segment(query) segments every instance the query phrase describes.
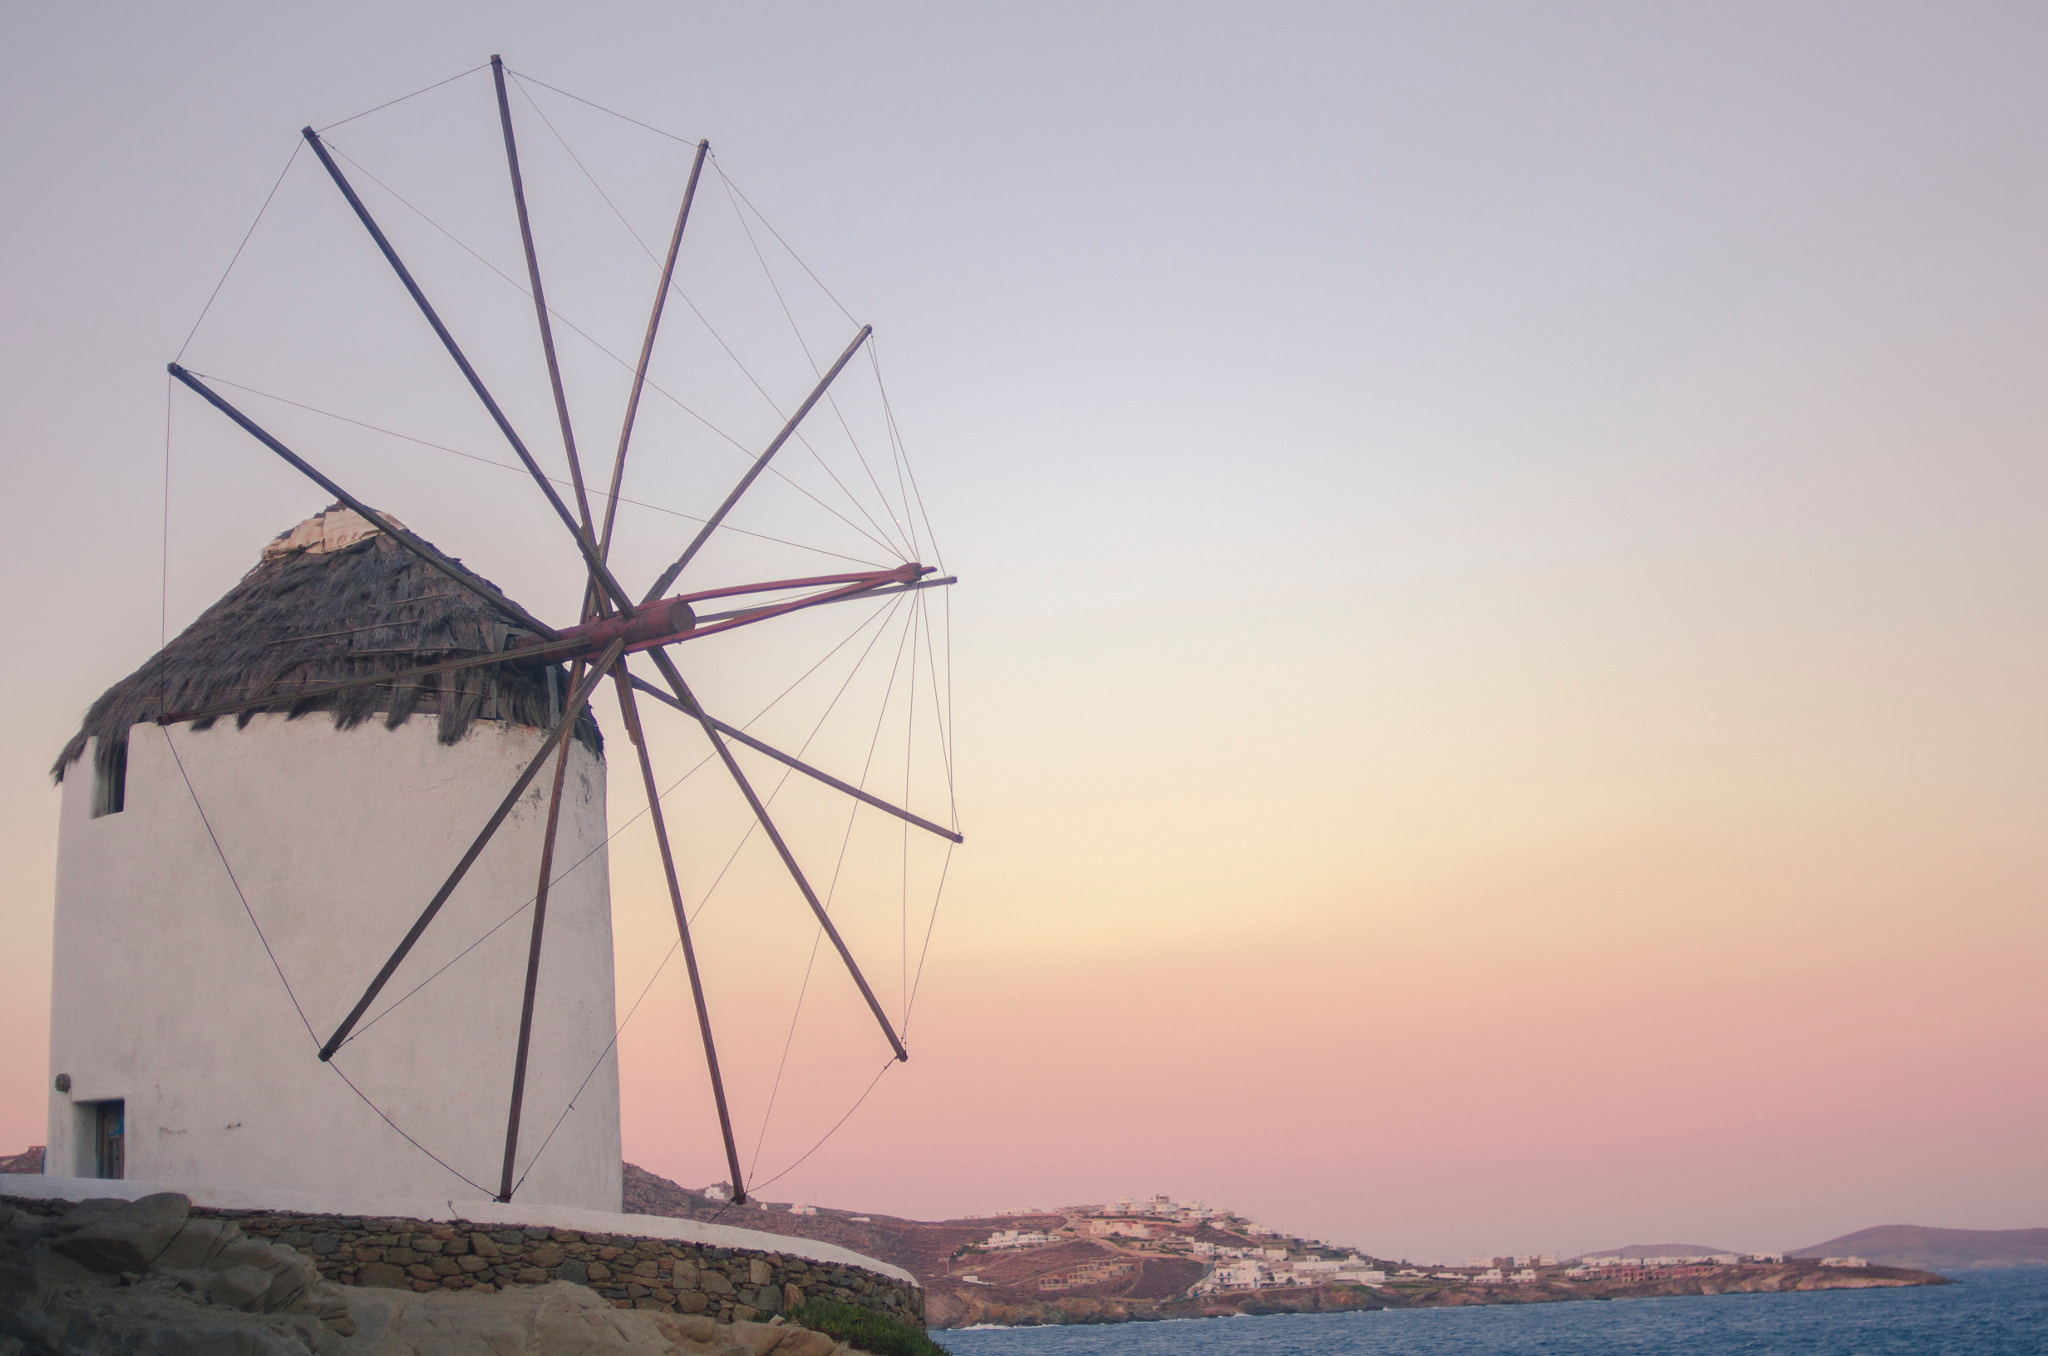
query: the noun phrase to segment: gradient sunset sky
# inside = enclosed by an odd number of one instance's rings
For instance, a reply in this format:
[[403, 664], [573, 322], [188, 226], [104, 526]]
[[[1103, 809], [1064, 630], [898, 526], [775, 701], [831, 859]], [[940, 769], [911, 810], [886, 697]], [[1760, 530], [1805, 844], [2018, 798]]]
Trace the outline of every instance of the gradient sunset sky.
[[[515, 68], [717, 149], [720, 164], [885, 347], [892, 400], [951, 570], [958, 805], [969, 844], [954, 857], [912, 1028], [914, 1055], [768, 1197], [927, 1217], [1163, 1191], [1240, 1209], [1273, 1226], [1419, 1260], [1668, 1241], [1784, 1249], [1885, 1222], [1998, 1229], [2048, 1224], [2048, 831], [2048, 379], [2048, 17], [2035, 5], [240, 5], [19, 8], [1, 59], [6, 632], [16, 639], [0, 759], [0, 1152], [43, 1141], [56, 796], [45, 770], [94, 696], [183, 625], [322, 499], [182, 407], [165, 553], [165, 375], [297, 135], [503, 54]], [[430, 460], [385, 479], [387, 506], [531, 605], [573, 609], [573, 553], [521, 487]], [[740, 881], [768, 901], [711, 926], [723, 1037], [749, 1142], [774, 1078], [806, 937], [765, 868]], [[680, 986], [668, 972], [622, 1037], [627, 1158], [694, 1186], [724, 1175]], [[833, 989], [763, 1137], [762, 1176], [802, 1154], [866, 1087], [881, 1053]], [[629, 830], [613, 859], [622, 1015], [668, 939], [657, 875]], [[424, 177], [418, 129], [494, 112], [476, 75], [348, 133]], [[418, 341], [386, 279], [335, 252], [294, 287]], [[270, 277], [288, 278], [290, 231], [350, 230], [300, 161], [280, 191]], [[223, 294], [217, 360], [260, 362], [283, 294]], [[684, 162], [657, 140], [619, 152], [657, 234]], [[433, 373], [458, 438], [492, 452], [451, 373]], [[652, 274], [601, 314], [632, 347]], [[566, 223], [554, 260], [616, 250]], [[615, 753], [613, 820], [639, 805]]]

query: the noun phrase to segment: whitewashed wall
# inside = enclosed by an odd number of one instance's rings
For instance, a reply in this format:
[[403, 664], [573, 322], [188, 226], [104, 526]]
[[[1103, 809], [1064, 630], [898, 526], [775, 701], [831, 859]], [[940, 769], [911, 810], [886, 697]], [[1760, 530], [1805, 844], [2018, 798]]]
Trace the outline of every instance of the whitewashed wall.
[[[378, 721], [341, 733], [325, 713], [297, 719], [261, 714], [244, 730], [132, 729], [124, 811], [92, 819], [92, 752], [68, 770], [63, 786], [55, 915], [51, 1072], [71, 1076], [69, 1093], [51, 1092], [47, 1172], [90, 1175], [95, 1151], [82, 1102], [126, 1100], [126, 1176], [160, 1183], [285, 1189], [343, 1196], [486, 1200], [497, 1186], [531, 919], [527, 909], [458, 961], [455, 957], [534, 896], [552, 766], [546, 766], [364, 1020], [449, 962], [454, 966], [338, 1052], [333, 1063], [410, 1136], [487, 1190], [470, 1187], [395, 1132], [325, 1064], [261, 944], [199, 814], [204, 813], [311, 1026], [324, 1039], [348, 1011], [542, 741], [541, 731], [482, 720], [454, 747], [437, 744], [432, 715], [389, 731]], [[519, 1158], [522, 1173], [573, 1097], [574, 1105], [515, 1199], [532, 1204], [618, 1211], [621, 1201], [620, 1142], [607, 862], [604, 763], [578, 745], [571, 758], [556, 852]], [[191, 791], [169, 752], [174, 739]]]

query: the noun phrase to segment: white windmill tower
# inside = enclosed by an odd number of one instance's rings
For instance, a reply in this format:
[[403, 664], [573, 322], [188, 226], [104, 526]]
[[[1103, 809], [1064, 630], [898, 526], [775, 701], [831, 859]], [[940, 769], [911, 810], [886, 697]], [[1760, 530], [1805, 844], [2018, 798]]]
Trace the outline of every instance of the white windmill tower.
[[[483, 1178], [487, 1164], [458, 1157], [505, 1116], [504, 1074], [517, 1058], [519, 993], [529, 955], [526, 929], [504, 928], [465, 957], [456, 982], [425, 986], [326, 1066], [310, 1055], [308, 1035], [332, 1030], [504, 792], [547, 741], [568, 685], [559, 666], [464, 668], [173, 726], [152, 717], [499, 651], [515, 636], [504, 619], [352, 511], [337, 507], [276, 539], [249, 574], [162, 651], [96, 701], [54, 770], [62, 779], [55, 927], [47, 1172], [199, 1185], [263, 1187], [348, 1197], [489, 1198], [455, 1173]], [[538, 1107], [574, 1105], [520, 1195], [531, 1203], [618, 1210], [620, 1149], [603, 759], [596, 724], [584, 714], [569, 745], [525, 1094]], [[514, 806], [443, 910], [450, 926], [423, 936], [399, 982], [434, 973], [515, 902], [531, 898], [549, 827], [547, 795], [535, 784]]]

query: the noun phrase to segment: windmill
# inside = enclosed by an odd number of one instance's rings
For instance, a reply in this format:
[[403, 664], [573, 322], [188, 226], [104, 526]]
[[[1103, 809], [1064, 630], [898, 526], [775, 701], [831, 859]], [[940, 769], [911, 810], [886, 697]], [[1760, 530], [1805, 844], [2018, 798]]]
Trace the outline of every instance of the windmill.
[[[909, 1059], [902, 1036], [761, 794], [734, 753], [736, 745], [915, 830], [958, 845], [961, 833], [771, 744], [706, 708], [685, 677], [689, 643], [834, 604], [918, 591], [955, 582], [917, 559], [886, 568], [742, 581], [703, 579], [702, 553], [873, 336], [861, 325], [674, 558], [646, 587], [632, 591], [612, 569], [617, 511], [648, 375], [710, 146], [698, 141], [647, 320], [604, 489], [586, 483], [529, 212], [504, 64], [494, 55], [491, 67], [512, 203], [568, 480], [567, 498], [509, 418], [319, 132], [307, 126], [302, 138], [577, 551], [584, 602], [576, 619], [544, 622], [387, 512], [374, 508], [224, 395], [220, 385], [173, 360], [168, 375], [330, 496], [335, 507], [304, 529], [340, 549], [359, 550], [366, 539], [434, 574], [499, 623], [496, 643], [432, 661], [307, 682], [271, 683], [245, 696], [181, 707], [162, 697], [137, 717], [159, 725], [204, 727], [225, 717], [358, 706], [419, 684], [461, 677], [546, 690], [544, 737], [512, 778], [375, 971], [359, 975], [360, 994], [318, 1038], [317, 1060], [328, 1063], [351, 1039], [536, 783], [549, 786], [536, 875], [495, 1199], [514, 1196], [536, 1034], [537, 988], [550, 943], [548, 904], [557, 871], [556, 845], [578, 740], [588, 743], [592, 705], [608, 685], [635, 758], [685, 971], [734, 1201], [748, 1199], [711, 1016], [641, 705], [643, 698], [668, 706], [694, 723], [839, 962], [896, 1061]], [[633, 654], [650, 661], [660, 681], [644, 679], [626, 665]]]

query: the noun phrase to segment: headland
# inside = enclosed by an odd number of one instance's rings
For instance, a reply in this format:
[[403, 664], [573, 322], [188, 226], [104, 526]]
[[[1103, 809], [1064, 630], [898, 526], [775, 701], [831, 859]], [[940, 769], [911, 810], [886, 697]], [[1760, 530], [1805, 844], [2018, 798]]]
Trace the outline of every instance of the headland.
[[1871, 1264], [1861, 1257], [1795, 1258], [1783, 1255], [1635, 1256], [1567, 1260], [1538, 1256], [1474, 1259], [1460, 1265], [1419, 1266], [1274, 1231], [1233, 1212], [1161, 1197], [928, 1222], [830, 1209], [801, 1203], [731, 1205], [714, 1192], [691, 1190], [627, 1164], [625, 1186], [627, 1211], [729, 1222], [743, 1218], [748, 1229], [826, 1241], [903, 1267], [923, 1285], [928, 1326], [1092, 1324], [1219, 1316], [1591, 1300], [1637, 1297], [1940, 1285], [1946, 1278], [1929, 1271]]

